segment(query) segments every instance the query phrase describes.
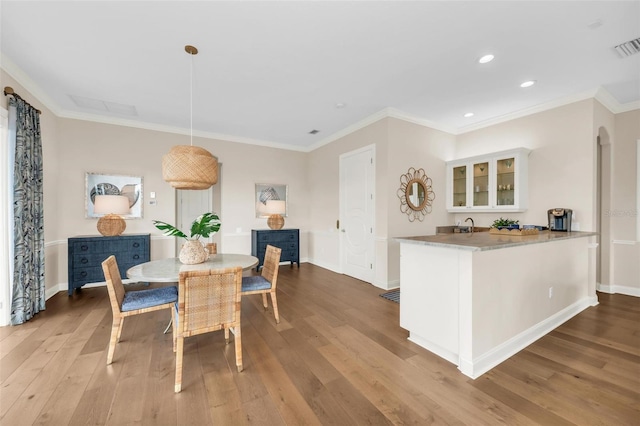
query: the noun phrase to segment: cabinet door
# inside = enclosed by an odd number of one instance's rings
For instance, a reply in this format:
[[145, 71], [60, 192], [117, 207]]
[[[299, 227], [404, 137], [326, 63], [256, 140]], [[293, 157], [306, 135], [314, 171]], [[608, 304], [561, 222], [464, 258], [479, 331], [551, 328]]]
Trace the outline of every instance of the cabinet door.
[[490, 204], [489, 190], [490, 192], [490, 168], [489, 161], [484, 161], [482, 162], [477, 162], [472, 164], [473, 176], [472, 186], [473, 194], [473, 207], [488, 207]]
[[494, 202], [496, 206], [501, 207], [513, 208], [517, 206], [516, 180], [516, 171], [518, 167], [518, 163], [515, 156], [511, 156], [506, 158], [500, 158], [496, 159], [496, 175], [495, 190], [496, 198]]
[[468, 206], [467, 195], [467, 174], [468, 165], [461, 165], [456, 167], [453, 167], [451, 179], [452, 179], [452, 206], [449, 207], [458, 208], [464, 208]]

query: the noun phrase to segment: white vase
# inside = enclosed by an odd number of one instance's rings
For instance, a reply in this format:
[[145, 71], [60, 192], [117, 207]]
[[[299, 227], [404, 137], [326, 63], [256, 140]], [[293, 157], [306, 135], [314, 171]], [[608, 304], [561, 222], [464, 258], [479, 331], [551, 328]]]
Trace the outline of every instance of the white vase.
[[181, 263], [188, 264], [197, 264], [202, 263], [206, 260], [208, 256], [207, 252], [205, 248], [199, 240], [187, 240], [180, 250], [179, 259]]

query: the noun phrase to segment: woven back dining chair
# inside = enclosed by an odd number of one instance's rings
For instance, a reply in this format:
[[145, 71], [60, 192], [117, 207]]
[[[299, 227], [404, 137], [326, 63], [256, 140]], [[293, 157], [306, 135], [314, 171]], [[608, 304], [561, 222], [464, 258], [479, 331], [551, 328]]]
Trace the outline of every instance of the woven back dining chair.
[[129, 316], [166, 309], [170, 311], [174, 307], [178, 297], [177, 287], [172, 286], [126, 292], [123, 285], [115, 256], [111, 255], [106, 260], [102, 262], [102, 267], [106, 282], [113, 316], [112, 326], [107, 358], [107, 365], [112, 363], [116, 345], [119, 342], [123, 327], [124, 319]]
[[234, 334], [236, 362], [238, 372], [243, 371], [242, 358], [241, 329], [241, 299], [242, 267], [235, 267], [225, 269], [181, 272], [179, 279], [177, 314], [173, 323], [174, 331], [174, 350], [176, 354], [175, 392], [181, 392], [182, 382], [184, 338], [224, 329], [225, 342], [229, 344], [229, 330]]
[[276, 293], [276, 289], [281, 253], [282, 249], [271, 245], [267, 245], [265, 254], [265, 258], [261, 276], [251, 276], [243, 277], [242, 284], [242, 295], [262, 294], [263, 304], [266, 311], [268, 308], [267, 293], [271, 296], [272, 305], [276, 323], [280, 323]]
[[217, 243], [208, 243], [206, 244], [206, 248], [207, 250], [209, 255], [217, 254]]

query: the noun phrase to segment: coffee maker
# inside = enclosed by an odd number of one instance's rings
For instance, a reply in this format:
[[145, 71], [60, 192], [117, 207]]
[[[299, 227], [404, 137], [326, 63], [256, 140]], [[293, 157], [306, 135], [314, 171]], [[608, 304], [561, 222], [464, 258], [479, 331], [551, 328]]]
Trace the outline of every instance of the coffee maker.
[[572, 210], [564, 208], [556, 208], [548, 210], [548, 224], [549, 230], [554, 231], [571, 231], [571, 226]]

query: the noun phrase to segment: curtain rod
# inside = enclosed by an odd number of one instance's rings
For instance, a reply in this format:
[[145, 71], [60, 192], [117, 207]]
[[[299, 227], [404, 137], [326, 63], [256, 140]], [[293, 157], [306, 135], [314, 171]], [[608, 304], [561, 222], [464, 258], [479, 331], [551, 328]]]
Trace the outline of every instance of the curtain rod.
[[4, 93], [5, 97], [10, 95], [22, 100], [28, 105], [36, 110], [38, 114], [42, 114], [40, 110], [34, 107], [26, 101], [19, 95], [14, 91], [12, 87], [8, 86], [4, 87]]

